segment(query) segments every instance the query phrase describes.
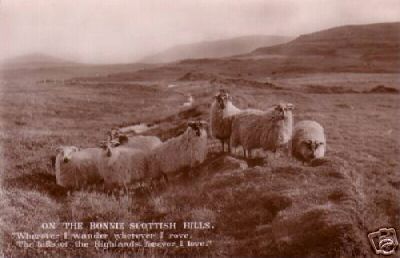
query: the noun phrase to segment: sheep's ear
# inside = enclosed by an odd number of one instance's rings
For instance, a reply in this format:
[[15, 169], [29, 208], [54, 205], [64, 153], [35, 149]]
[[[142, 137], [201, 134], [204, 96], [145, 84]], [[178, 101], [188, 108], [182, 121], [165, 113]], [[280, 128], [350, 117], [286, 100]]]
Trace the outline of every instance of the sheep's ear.
[[192, 128], [196, 126], [196, 122], [194, 121], [190, 121], [187, 123], [188, 127], [192, 127]]
[[60, 146], [56, 148], [56, 152], [59, 153], [64, 149], [62, 148], [64, 147]]
[[73, 147], [73, 150], [76, 152], [81, 150], [81, 148], [77, 147]]

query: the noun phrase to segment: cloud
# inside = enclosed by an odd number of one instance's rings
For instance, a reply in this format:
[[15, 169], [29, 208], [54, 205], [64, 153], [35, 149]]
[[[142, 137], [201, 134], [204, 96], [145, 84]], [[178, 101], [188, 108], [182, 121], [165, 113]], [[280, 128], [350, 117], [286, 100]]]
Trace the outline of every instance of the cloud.
[[174, 45], [206, 40], [211, 40], [246, 35], [261, 34], [297, 36], [297, 35], [340, 25], [394, 21], [400, 17], [400, 2], [396, 0], [349, 0], [345, 1], [329, 0], [271, 0], [267, 1], [257, 0], [182, 0], [172, 1], [158, 0], [136, 1], [124, 0], [83, 0], [79, 1], [61, 0], [2, 0], [0, 8], [0, 34], [3, 38], [0, 42], [1, 58], [36, 52], [40, 52], [85, 62], [132, 62], [146, 55], [161, 51]]

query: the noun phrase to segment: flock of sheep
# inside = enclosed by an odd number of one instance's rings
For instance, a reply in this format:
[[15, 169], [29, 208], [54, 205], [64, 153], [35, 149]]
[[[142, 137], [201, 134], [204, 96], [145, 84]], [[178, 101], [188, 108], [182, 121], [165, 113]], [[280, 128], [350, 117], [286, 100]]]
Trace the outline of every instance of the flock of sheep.
[[223, 152], [225, 149], [225, 142], [228, 146], [228, 152], [231, 153], [231, 147], [243, 146], [243, 156], [251, 158], [252, 150], [261, 148], [266, 151], [276, 152], [280, 148], [286, 148], [288, 154], [304, 162], [309, 162], [314, 159], [324, 157], [326, 146], [326, 140], [323, 127], [318, 122], [314, 121], [306, 120], [298, 122], [293, 129], [293, 118], [292, 111], [295, 107], [290, 103], [281, 103], [274, 105], [269, 110], [247, 109], [242, 110], [232, 104], [232, 99], [226, 90], [221, 90], [215, 96], [215, 100], [211, 107], [211, 135], [221, 141]]
[[[208, 151], [208, 144], [207, 123], [203, 121], [189, 121], [185, 133], [163, 142], [156, 136], [148, 136], [138, 135], [129, 137], [118, 130], [111, 130], [108, 134], [107, 140], [101, 143], [100, 147], [88, 148], [80, 148], [73, 146], [62, 146], [56, 149], [57, 153], [53, 161], [55, 170], [57, 184], [67, 188], [80, 188], [98, 182], [103, 182], [106, 187], [122, 186], [126, 188], [134, 182], [152, 184], [162, 179], [168, 182], [168, 175], [183, 169], [195, 167], [205, 161]], [[223, 153], [227, 143], [229, 154], [232, 147], [242, 146], [244, 158], [252, 156], [252, 150], [260, 148], [274, 152], [283, 147], [294, 157], [304, 162], [323, 157], [325, 152], [326, 146], [324, 131], [321, 125], [314, 121], [299, 121], [294, 128], [292, 115], [293, 105], [289, 103], [278, 104], [267, 110], [246, 109], [242, 110], [234, 106], [231, 98], [227, 91], [221, 89], [216, 95], [210, 111], [210, 128], [211, 136], [221, 141]]]

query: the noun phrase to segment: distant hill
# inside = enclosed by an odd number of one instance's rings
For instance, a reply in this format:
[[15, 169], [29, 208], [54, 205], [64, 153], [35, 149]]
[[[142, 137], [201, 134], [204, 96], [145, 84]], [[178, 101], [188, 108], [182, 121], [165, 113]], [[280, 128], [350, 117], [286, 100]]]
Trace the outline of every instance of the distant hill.
[[236, 55], [246, 53], [262, 46], [270, 46], [287, 42], [293, 38], [282, 36], [253, 35], [251, 36], [245, 36], [222, 40], [212, 41], [208, 41], [190, 44], [178, 45], [157, 54], [146, 57], [140, 62], [154, 63], [169, 62], [185, 59], [194, 58], [215, 58]]
[[46, 67], [67, 66], [78, 65], [79, 63], [74, 62], [64, 59], [52, 56], [39, 53], [34, 53], [32, 54], [23, 55], [12, 58], [7, 59], [0, 63], [4, 68], [29, 68]]
[[274, 46], [268, 46], [259, 48], [252, 52], [253, 55], [274, 55], [274, 54], [291, 56], [298, 55], [305, 55], [342, 56], [357, 56], [364, 60], [394, 60], [400, 58], [400, 21], [393, 23], [383, 23], [363, 25], [350, 25], [338, 27], [303, 35], [287, 43]]

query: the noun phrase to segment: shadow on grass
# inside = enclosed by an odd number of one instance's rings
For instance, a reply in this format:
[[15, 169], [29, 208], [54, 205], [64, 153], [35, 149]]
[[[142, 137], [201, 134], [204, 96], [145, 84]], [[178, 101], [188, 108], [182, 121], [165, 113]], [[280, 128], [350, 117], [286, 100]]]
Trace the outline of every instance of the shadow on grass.
[[14, 178], [8, 179], [3, 182], [3, 186], [6, 188], [16, 188], [26, 190], [35, 190], [48, 196], [55, 199], [62, 199], [67, 196], [68, 190], [56, 184], [56, 176], [43, 171], [36, 171], [29, 174], [22, 175]]

